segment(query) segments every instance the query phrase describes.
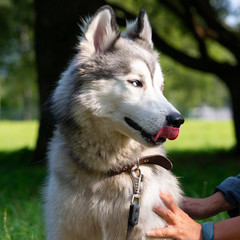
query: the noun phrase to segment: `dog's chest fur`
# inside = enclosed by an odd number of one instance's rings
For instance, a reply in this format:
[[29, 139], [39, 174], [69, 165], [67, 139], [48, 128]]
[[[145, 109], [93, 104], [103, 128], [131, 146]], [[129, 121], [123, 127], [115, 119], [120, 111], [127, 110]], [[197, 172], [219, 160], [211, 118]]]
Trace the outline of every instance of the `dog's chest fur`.
[[[60, 133], [55, 131], [55, 136], [52, 141], [50, 147], [50, 171], [49, 184], [47, 190], [48, 201], [47, 210], [47, 223], [55, 229], [51, 229], [52, 236], [47, 239], [83, 239], [113, 239], [120, 240], [125, 239], [127, 228], [127, 223], [130, 204], [133, 192], [133, 187], [129, 172], [114, 176], [110, 176], [101, 172], [89, 171], [71, 157], [69, 150]], [[144, 176], [141, 195], [139, 224], [134, 228], [130, 239], [135, 240], [145, 239], [145, 233], [151, 229], [164, 227], [166, 223], [151, 210], [153, 206], [161, 203], [159, 197], [159, 191], [170, 191], [176, 200], [180, 201], [181, 195], [176, 178], [168, 171], [158, 166], [150, 165], [152, 166], [140, 166], [141, 170]], [[148, 153], [158, 152], [149, 149]], [[56, 227], [60, 229], [54, 233]]]

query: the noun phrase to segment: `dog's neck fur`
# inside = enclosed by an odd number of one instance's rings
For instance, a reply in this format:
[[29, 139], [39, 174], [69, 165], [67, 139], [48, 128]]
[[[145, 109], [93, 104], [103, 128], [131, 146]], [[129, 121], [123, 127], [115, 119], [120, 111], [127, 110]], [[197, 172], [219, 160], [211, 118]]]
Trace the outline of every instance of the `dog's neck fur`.
[[95, 119], [94, 121], [88, 121], [82, 124], [80, 128], [76, 123], [74, 128], [69, 128], [68, 125], [61, 125], [57, 130], [61, 136], [64, 142], [70, 158], [71, 158], [75, 161], [77, 161], [88, 169], [94, 171], [101, 172], [105, 174], [112, 169], [121, 168], [134, 162], [135, 162], [140, 155], [144, 148], [141, 144], [130, 138], [116, 131], [109, 131], [109, 125], [103, 125], [104, 123]]

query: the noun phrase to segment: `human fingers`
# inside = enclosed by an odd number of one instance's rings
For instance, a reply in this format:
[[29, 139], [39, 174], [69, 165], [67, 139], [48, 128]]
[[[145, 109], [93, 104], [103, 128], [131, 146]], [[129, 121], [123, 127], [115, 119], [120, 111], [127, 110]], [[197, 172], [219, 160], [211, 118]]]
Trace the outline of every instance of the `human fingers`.
[[160, 195], [160, 197], [163, 202], [167, 208], [171, 210], [171, 211], [175, 213], [179, 208], [176, 202], [173, 198], [171, 194], [168, 192], [161, 192]]
[[156, 206], [153, 207], [154, 212], [158, 214], [160, 217], [164, 218], [167, 223], [171, 223], [174, 222], [174, 215], [172, 211], [160, 205]]
[[166, 228], [159, 229], [155, 229], [148, 231], [146, 235], [149, 237], [170, 237], [174, 238], [177, 237], [175, 232], [174, 228], [170, 227], [166, 227]]

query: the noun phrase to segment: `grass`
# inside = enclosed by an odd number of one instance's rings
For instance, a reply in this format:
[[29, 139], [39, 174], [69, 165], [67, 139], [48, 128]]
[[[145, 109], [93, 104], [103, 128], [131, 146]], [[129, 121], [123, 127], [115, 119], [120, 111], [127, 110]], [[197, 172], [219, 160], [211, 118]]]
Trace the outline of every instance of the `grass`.
[[29, 239], [39, 240], [44, 239], [43, 214], [42, 216], [41, 196], [40, 192], [47, 171], [42, 167], [33, 166], [32, 161], [33, 149], [36, 141], [38, 125], [36, 121], [19, 122], [1, 121], [0, 124], [0, 192], [0, 240], [31, 240]]
[[175, 141], [168, 141], [166, 145], [167, 150], [174, 151], [178, 150], [181, 151], [189, 151], [193, 150], [200, 151], [200, 150], [209, 151], [218, 149], [221, 150], [228, 150], [232, 148], [235, 143], [233, 121], [216, 121], [218, 122], [213, 121], [193, 120], [186, 120], [184, 124], [181, 127], [180, 133], [178, 139]]
[[12, 240], [33, 239], [44, 239], [43, 230], [43, 220], [40, 197], [40, 187], [47, 172], [41, 167], [36, 167], [32, 165], [32, 149], [24, 148], [19, 150], [0, 152], [0, 166], [1, 164], [0, 173], [1, 176], [0, 181], [0, 240], [10, 239]]
[[0, 151], [11, 151], [23, 148], [28, 148], [32, 149], [34, 148], [37, 136], [38, 125], [37, 121], [1, 121], [0, 124]]
[[[0, 124], [0, 215], [0, 240], [27, 240], [31, 239], [38, 240], [44, 239], [43, 215], [41, 205], [41, 186], [43, 185], [46, 174], [46, 170], [42, 167], [32, 165], [32, 156], [37, 134], [38, 123], [34, 121], [26, 122], [16, 122], [2, 121]], [[188, 120], [181, 128], [179, 139], [171, 142], [167, 142], [166, 147], [168, 154], [174, 165], [173, 172], [178, 176], [186, 195], [194, 197], [204, 197], [211, 194], [215, 186], [227, 177], [238, 173], [240, 161], [231, 154], [231, 150], [235, 144], [232, 122], [211, 122], [192, 120]], [[223, 220], [228, 216], [224, 213], [209, 220], [218, 221]]]

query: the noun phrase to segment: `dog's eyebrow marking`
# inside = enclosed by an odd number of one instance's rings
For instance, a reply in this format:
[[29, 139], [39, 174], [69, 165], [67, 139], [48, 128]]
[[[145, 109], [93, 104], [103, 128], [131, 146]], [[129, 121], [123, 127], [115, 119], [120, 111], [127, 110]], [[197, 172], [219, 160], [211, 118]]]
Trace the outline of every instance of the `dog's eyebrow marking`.
[[[156, 61], [150, 58], [147, 59], [142, 56], [138, 55], [135, 58], [135, 63], [140, 64], [137, 69], [139, 76], [141, 75], [142, 80], [143, 79], [148, 76], [151, 78], [151, 82], [153, 86], [154, 84], [154, 78], [156, 70]], [[142, 72], [142, 74], [139, 73]]]
[[156, 85], [157, 83], [156, 87], [158, 87], [159, 86], [163, 91], [162, 87], [163, 89], [164, 82], [164, 78], [161, 67], [160, 66], [158, 62], [156, 62], [155, 65], [155, 69], [154, 76], [153, 80]]
[[152, 83], [153, 86], [154, 78], [155, 70], [156, 66], [155, 68], [156, 64], [156, 59], [153, 59], [153, 57], [144, 58], [143, 56], [138, 56], [139, 59], [143, 61], [143, 63], [145, 63], [149, 71], [151, 77]]
[[155, 62], [153, 61], [152, 60], [149, 65], [149, 62], [144, 59], [143, 60], [144, 62], [148, 68], [148, 70], [149, 70], [152, 82], [152, 86], [154, 81], [155, 66]]

